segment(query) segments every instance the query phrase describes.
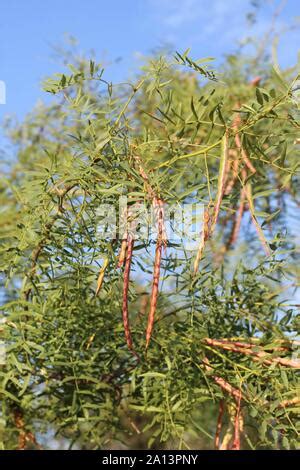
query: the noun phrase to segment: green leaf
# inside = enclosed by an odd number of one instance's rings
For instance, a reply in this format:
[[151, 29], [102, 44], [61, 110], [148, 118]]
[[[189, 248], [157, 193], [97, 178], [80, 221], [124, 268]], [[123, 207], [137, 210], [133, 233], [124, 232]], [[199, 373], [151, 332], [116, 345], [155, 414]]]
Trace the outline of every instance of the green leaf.
[[197, 122], [198, 122], [199, 119], [194, 105], [193, 96], [191, 98], [191, 109], [194, 116]]
[[259, 104], [262, 105], [264, 104], [264, 101], [263, 96], [259, 88], [257, 86], [256, 91], [256, 97]]

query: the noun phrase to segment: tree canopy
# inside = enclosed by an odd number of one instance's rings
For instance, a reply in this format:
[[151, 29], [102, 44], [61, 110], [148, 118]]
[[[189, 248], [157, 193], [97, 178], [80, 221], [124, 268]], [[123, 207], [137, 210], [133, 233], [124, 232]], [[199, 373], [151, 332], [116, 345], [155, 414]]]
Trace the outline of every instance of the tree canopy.
[[[299, 231], [299, 104], [297, 67], [283, 71], [266, 61], [262, 67], [241, 54], [229, 56], [219, 70], [214, 69], [210, 58], [196, 60], [187, 52], [147, 58], [134, 82], [111, 84], [100, 63], [80, 57], [71, 57], [68, 71], [46, 80], [44, 90], [54, 96], [47, 105], [38, 105], [21, 124], [8, 124], [8, 133], [16, 151], [13, 161], [4, 161], [1, 182], [1, 259], [3, 298], [1, 332], [6, 351], [0, 370], [2, 399], [0, 434], [3, 448], [46, 448], [55, 434], [56, 444], [79, 448], [132, 447], [225, 448], [297, 448], [298, 434], [296, 418], [299, 407], [296, 372], [299, 367], [297, 333], [299, 321], [296, 291], [299, 278]], [[148, 239], [134, 239], [127, 225], [125, 232], [100, 237], [101, 207], [113, 207], [120, 217], [120, 196], [127, 196], [127, 213], [134, 221], [133, 209], [137, 203], [155, 211], [156, 234]], [[195, 245], [186, 234], [176, 240], [167, 238], [166, 219], [167, 207], [185, 207], [203, 207], [201, 228]]]

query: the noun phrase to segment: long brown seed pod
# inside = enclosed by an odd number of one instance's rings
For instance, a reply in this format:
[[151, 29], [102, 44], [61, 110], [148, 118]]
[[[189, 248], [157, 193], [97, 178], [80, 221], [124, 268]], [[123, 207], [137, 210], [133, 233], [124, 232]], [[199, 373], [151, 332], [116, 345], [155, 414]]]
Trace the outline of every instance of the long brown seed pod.
[[219, 347], [226, 350], [246, 355], [255, 361], [259, 361], [263, 363], [268, 365], [275, 364], [292, 368], [300, 369], [300, 359], [291, 359], [280, 357], [274, 357], [270, 354], [269, 354], [262, 348], [258, 351], [258, 345], [250, 345], [246, 343], [245, 345], [238, 342], [234, 342], [229, 341], [206, 338], [205, 343], [211, 346]]
[[245, 207], [245, 192], [244, 188], [241, 189], [240, 202], [239, 208], [238, 210], [235, 217], [230, 235], [228, 240], [226, 244], [226, 250], [228, 250], [236, 241], [237, 240], [240, 229], [243, 216]]
[[242, 395], [240, 391], [239, 397], [236, 400], [236, 412], [234, 422], [234, 436], [233, 443], [231, 449], [232, 450], [240, 450], [240, 445], [241, 447], [240, 440], [240, 435], [241, 421], [240, 417], [241, 407], [241, 399]]
[[225, 405], [224, 400], [220, 400], [219, 407], [219, 411], [217, 423], [215, 438], [215, 449], [218, 450], [220, 445], [220, 438], [222, 427], [222, 420], [224, 412]]
[[129, 349], [132, 350], [133, 346], [131, 334], [129, 321], [128, 302], [128, 298], [129, 282], [131, 265], [133, 249], [134, 241], [129, 235], [127, 243], [127, 254], [125, 262], [124, 274], [123, 283], [123, 297], [122, 312], [124, 329], [126, 341]]
[[162, 250], [162, 242], [158, 240], [157, 243], [156, 248], [154, 268], [153, 278], [152, 293], [151, 291], [150, 309], [146, 333], [146, 347], [147, 349], [150, 341], [153, 328], [154, 321], [157, 302], [158, 296], [158, 292], [160, 273], [161, 256]]
[[153, 202], [155, 209], [158, 209], [158, 230], [155, 254], [155, 258], [153, 274], [153, 279], [151, 295], [150, 300], [150, 308], [146, 332], [146, 347], [147, 349], [150, 341], [153, 328], [157, 303], [159, 286], [160, 272], [162, 249], [163, 245], [166, 246], [166, 236], [164, 232], [164, 227], [163, 204], [160, 199], [155, 198]]
[[232, 128], [236, 131], [235, 136], [235, 142], [236, 146], [240, 152], [243, 160], [248, 169], [254, 174], [255, 172], [256, 174], [256, 170], [242, 145], [240, 137], [238, 132], [239, 126], [241, 122], [241, 119], [239, 114], [237, 114], [234, 120]]
[[[213, 375], [212, 377], [217, 385], [219, 385], [221, 389], [229, 394], [234, 400], [236, 404], [236, 412], [234, 426], [234, 432], [232, 450], [240, 450], [240, 432], [242, 428], [243, 421], [240, 412], [240, 408], [242, 397], [242, 393], [239, 389], [235, 388], [226, 381], [221, 377]], [[230, 427], [223, 440], [222, 445], [218, 448], [223, 449], [227, 449], [227, 445], [232, 437]], [[208, 358], [205, 358], [203, 362], [206, 370], [208, 371], [212, 371]], [[218, 418], [216, 438], [217, 439], [218, 428], [220, 420], [220, 413]], [[217, 441], [218, 445], [219, 443], [218, 439]], [[219, 433], [220, 436], [220, 430]]]
[[138, 165], [138, 170], [143, 180], [148, 196], [152, 201], [155, 210], [157, 214], [157, 225], [158, 229], [154, 263], [152, 289], [150, 299], [150, 308], [146, 331], [146, 348], [148, 348], [153, 328], [157, 303], [159, 289], [160, 269], [162, 253], [162, 246], [166, 249], [167, 243], [167, 236], [164, 221], [163, 202], [157, 195], [150, 183], [148, 175], [144, 169], [141, 160], [139, 156], [135, 155], [134, 159]]
[[234, 398], [237, 400], [240, 396], [240, 391], [237, 389], [233, 387], [221, 377], [217, 376], [213, 376], [213, 378], [216, 384], [220, 386], [220, 387]]
[[229, 195], [231, 192], [235, 184], [238, 177], [239, 164], [239, 160], [238, 158], [236, 149], [229, 149], [228, 155], [232, 157], [232, 160], [230, 165], [232, 168], [232, 176], [228, 181], [227, 183], [224, 191], [224, 195]]

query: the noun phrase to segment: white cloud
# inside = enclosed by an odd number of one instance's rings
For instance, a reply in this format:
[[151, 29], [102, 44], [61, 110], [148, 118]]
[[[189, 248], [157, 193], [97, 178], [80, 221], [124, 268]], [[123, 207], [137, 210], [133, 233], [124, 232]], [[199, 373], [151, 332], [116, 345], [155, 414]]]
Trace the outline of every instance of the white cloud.
[[169, 11], [167, 15], [165, 16], [164, 20], [165, 24], [173, 28], [179, 28], [181, 25], [192, 22], [195, 18], [195, 9], [197, 9], [197, 5], [200, 2], [196, 0], [174, 0], [173, 2], [165, 0], [164, 4], [165, 3]]
[[164, 0], [148, 0], [149, 5], [154, 11], [156, 16], [159, 17], [161, 22], [171, 28], [176, 29], [182, 26], [197, 22], [200, 29], [202, 25], [199, 20], [209, 21], [209, 25], [210, 29], [213, 29], [215, 23], [217, 25], [224, 20], [228, 21], [228, 15], [232, 19], [236, 14], [238, 8], [240, 9], [250, 4], [248, 0]]
[[[153, 37], [159, 43], [183, 50], [191, 46], [193, 53], [218, 57], [225, 52], [230, 53], [236, 50], [238, 41], [242, 42], [249, 36], [259, 41], [270, 28], [273, 14], [281, 0], [263, 2], [258, 14], [257, 22], [250, 28], [246, 20], [246, 14], [252, 10], [250, 0], [143, 0], [143, 5], [147, 4], [145, 21], [152, 24], [151, 30]], [[280, 63], [284, 66], [293, 63], [297, 60], [297, 37], [298, 31], [293, 31], [280, 38], [278, 54]], [[285, 9], [276, 21], [276, 31], [283, 30], [286, 24], [291, 24], [294, 10], [293, 0], [289, 0]]]
[[241, 37], [245, 26], [245, 13], [249, 6], [249, 0], [151, 0], [147, 0], [151, 11], [157, 22], [161, 24], [164, 29], [164, 37], [173, 41], [179, 36], [181, 41], [184, 34], [185, 42], [191, 41], [192, 42], [212, 39], [223, 43], [225, 38]]

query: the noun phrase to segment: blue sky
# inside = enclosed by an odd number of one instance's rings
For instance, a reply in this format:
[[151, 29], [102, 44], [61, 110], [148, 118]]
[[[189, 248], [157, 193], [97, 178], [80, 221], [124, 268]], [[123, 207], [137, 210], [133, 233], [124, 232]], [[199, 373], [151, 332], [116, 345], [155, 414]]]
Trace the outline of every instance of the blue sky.
[[[107, 1], [97, 0], [2, 0], [1, 5], [0, 32], [0, 79], [6, 83], [6, 105], [0, 105], [0, 121], [7, 114], [13, 114], [20, 118], [31, 109], [38, 99], [45, 99], [45, 94], [41, 89], [41, 80], [54, 72], [61, 71], [61, 67], [53, 53], [53, 45], [63, 44], [65, 33], [77, 37], [82, 51], [94, 49], [97, 59], [112, 63], [107, 70], [107, 78], [113, 81], [120, 81], [138, 68], [140, 55], [149, 53], [153, 48], [167, 44], [173, 48], [182, 51], [188, 47], [192, 47], [192, 56], [197, 58], [211, 56], [221, 59], [223, 54], [235, 50], [236, 40], [244, 37], [252, 32], [246, 26], [245, 15], [250, 9], [248, 0], [114, 0]], [[297, 52], [297, 31], [286, 35], [281, 44], [279, 54], [281, 65], [295, 64]], [[259, 20], [252, 31], [261, 32], [269, 25], [271, 17], [272, 1], [263, 0]], [[298, 0], [288, 0], [279, 21], [280, 27], [291, 22], [300, 10]], [[116, 62], [117, 57], [123, 59]]]

